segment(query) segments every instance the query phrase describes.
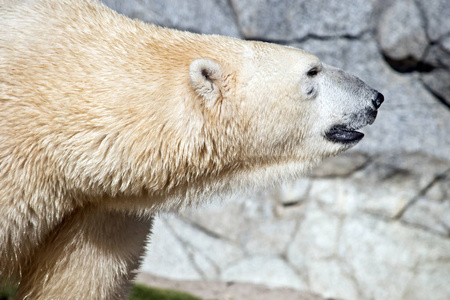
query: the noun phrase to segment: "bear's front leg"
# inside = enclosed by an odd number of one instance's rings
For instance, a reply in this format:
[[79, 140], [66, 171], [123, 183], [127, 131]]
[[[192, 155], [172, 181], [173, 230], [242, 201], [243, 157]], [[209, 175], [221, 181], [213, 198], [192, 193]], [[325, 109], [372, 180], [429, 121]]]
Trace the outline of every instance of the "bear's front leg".
[[121, 212], [106, 211], [103, 209], [90, 207], [78, 210], [64, 220], [60, 227], [54, 230], [32, 257], [28, 265], [22, 269], [22, 276], [17, 299], [124, 299], [127, 295], [130, 281], [134, 276], [145, 248], [146, 239], [151, 229], [152, 219], [139, 217]]

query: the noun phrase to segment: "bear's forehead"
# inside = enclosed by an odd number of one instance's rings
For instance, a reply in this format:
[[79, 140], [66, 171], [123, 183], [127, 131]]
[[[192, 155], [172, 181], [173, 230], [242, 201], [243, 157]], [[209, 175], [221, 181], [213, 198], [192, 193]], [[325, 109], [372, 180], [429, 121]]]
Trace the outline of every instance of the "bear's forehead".
[[256, 42], [254, 50], [254, 57], [255, 61], [259, 63], [261, 67], [265, 67], [270, 69], [275, 66], [279, 68], [293, 69], [297, 69], [310, 68], [321, 63], [318, 57], [312, 54], [300, 49], [292, 47]]
[[294, 77], [298, 77], [298, 75], [306, 72], [312, 68], [316, 67], [320, 67], [321, 63], [319, 59], [305, 52], [307, 55], [303, 55], [300, 53], [296, 53], [293, 55], [281, 55], [278, 57], [270, 57], [270, 58], [261, 60], [258, 64], [258, 68], [259, 72], [268, 73], [275, 75], [278, 73], [285, 78], [289, 75], [297, 75]]

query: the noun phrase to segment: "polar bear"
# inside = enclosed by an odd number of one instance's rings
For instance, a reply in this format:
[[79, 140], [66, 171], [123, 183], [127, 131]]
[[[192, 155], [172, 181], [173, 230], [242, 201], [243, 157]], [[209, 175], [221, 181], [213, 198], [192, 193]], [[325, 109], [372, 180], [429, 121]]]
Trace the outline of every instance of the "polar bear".
[[0, 6], [0, 275], [20, 279], [18, 299], [119, 299], [126, 296], [127, 288], [137, 269], [151, 226], [152, 216], [159, 211], [199, 203], [214, 193], [224, 193], [243, 186], [277, 181], [299, 176], [323, 158], [338, 154], [359, 142], [364, 135], [357, 130], [374, 121], [384, 96], [353, 76], [324, 64], [316, 57], [301, 50], [272, 44], [211, 35], [202, 35], [162, 28], [124, 17], [93, 0], [2, 0]]

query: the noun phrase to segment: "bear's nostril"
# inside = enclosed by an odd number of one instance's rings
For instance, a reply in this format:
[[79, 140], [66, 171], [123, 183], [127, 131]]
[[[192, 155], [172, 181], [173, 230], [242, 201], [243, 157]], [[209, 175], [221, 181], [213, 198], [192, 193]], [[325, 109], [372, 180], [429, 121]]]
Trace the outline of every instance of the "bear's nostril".
[[384, 100], [384, 96], [381, 93], [377, 92], [377, 96], [376, 97], [372, 102], [377, 109], [380, 107]]

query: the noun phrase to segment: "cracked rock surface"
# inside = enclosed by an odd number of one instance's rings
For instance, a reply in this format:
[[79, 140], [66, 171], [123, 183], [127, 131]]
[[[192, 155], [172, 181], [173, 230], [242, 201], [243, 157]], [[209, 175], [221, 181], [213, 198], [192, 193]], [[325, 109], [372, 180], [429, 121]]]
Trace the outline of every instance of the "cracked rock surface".
[[273, 190], [260, 192], [252, 195], [237, 195], [228, 199], [216, 199], [204, 207], [185, 211], [181, 215], [162, 214], [157, 220], [148, 256], [144, 260], [143, 270], [161, 276], [178, 279], [207, 280], [230, 282], [247, 282], [266, 285], [273, 288], [286, 287], [313, 292], [323, 296], [342, 299], [427, 299], [426, 295], [433, 295], [432, 299], [448, 299], [450, 291], [447, 281], [450, 275], [450, 162], [418, 153], [373, 156], [351, 173], [340, 174], [328, 173], [334, 164], [337, 169], [346, 159], [350, 165], [353, 157], [365, 157], [358, 152], [353, 152], [341, 157], [331, 159], [314, 171], [314, 177], [301, 179]]
[[426, 2], [417, 0], [402, 0], [394, 1], [387, 1], [378, 24], [378, 43], [388, 62], [396, 69], [403, 72], [417, 71], [425, 87], [447, 106], [450, 108], [450, 2], [446, 0], [439, 0]]
[[[215, 33], [241, 38], [275, 42], [304, 49], [317, 55], [322, 61], [353, 73], [384, 94], [386, 100], [375, 123], [364, 130], [366, 137], [353, 149], [341, 156], [327, 160], [306, 177], [274, 189], [238, 195], [225, 199], [213, 199], [210, 204], [178, 214], [163, 213], [156, 218], [152, 239], [141, 271], [172, 279], [184, 280], [263, 284], [273, 291], [289, 287], [291, 291], [304, 291], [335, 299], [450, 299], [450, 105], [450, 2], [446, 0], [427, 1], [406, 0], [309, 1], [239, 0], [184, 1], [176, 0], [102, 0], [108, 5], [122, 13], [164, 26], [204, 33]], [[228, 284], [222, 287], [226, 290], [209, 298], [220, 299], [284, 299], [280, 294], [266, 292], [264, 298], [254, 289], [245, 296], [225, 297]], [[311, 299], [304, 292], [298, 294], [291, 299]], [[203, 285], [197, 289], [208, 289]]]

